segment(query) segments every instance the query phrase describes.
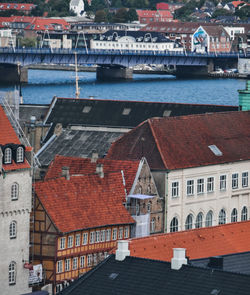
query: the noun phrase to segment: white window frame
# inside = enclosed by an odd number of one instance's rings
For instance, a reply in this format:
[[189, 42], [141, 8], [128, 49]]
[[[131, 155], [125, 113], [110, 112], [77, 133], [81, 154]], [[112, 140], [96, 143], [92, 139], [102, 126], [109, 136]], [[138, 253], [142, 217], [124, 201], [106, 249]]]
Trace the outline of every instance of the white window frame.
[[83, 233], [83, 245], [87, 245], [88, 243], [88, 233]]
[[61, 260], [59, 261], [57, 261], [57, 273], [62, 273], [63, 269], [63, 261]]
[[16, 284], [16, 262], [12, 261], [9, 265], [8, 271], [9, 285], [13, 285]]
[[4, 164], [10, 164], [12, 161], [12, 152], [11, 148], [6, 148], [4, 152]]
[[67, 238], [63, 237], [61, 238], [60, 239], [60, 250], [65, 249], [66, 243], [66, 239]]
[[179, 197], [179, 181], [176, 181], [172, 182], [171, 188], [171, 192], [172, 198], [176, 198]]
[[204, 189], [205, 183], [204, 178], [200, 178], [198, 179], [197, 180], [197, 194], [204, 194]]
[[193, 196], [194, 194], [194, 181], [193, 179], [189, 179], [188, 181], [187, 179], [186, 186], [187, 192], [186, 190], [187, 196]]
[[94, 253], [93, 256], [93, 265], [96, 265], [97, 263], [97, 253]]
[[65, 259], [65, 272], [68, 271], [70, 271], [71, 267], [71, 260], [72, 259], [69, 258]]
[[127, 225], [124, 229], [124, 237], [125, 239], [129, 237], [129, 228]]
[[16, 159], [17, 163], [22, 163], [24, 160], [24, 151], [23, 146], [22, 148], [21, 146], [17, 148], [16, 155]]
[[117, 240], [117, 228], [113, 228], [112, 233], [112, 240]]
[[224, 175], [220, 175], [220, 191], [225, 191], [226, 190], [227, 182], [227, 175], [223, 174]]
[[244, 171], [246, 172], [242, 172], [242, 187], [248, 187], [248, 171]]
[[213, 225], [213, 211], [211, 210], [209, 210], [206, 216], [205, 222], [205, 226], [208, 227], [214, 226]]
[[78, 269], [78, 257], [74, 257], [72, 263], [72, 269], [74, 270]]
[[118, 233], [118, 239], [123, 239], [123, 227], [120, 227]]
[[214, 177], [208, 177], [207, 180], [207, 192], [210, 193], [214, 192]]
[[72, 248], [73, 246], [74, 237], [71, 235], [72, 236], [68, 236], [67, 247], [68, 248]]
[[226, 213], [225, 209], [221, 209], [219, 213], [218, 223], [219, 225], [226, 224]]
[[92, 254], [88, 254], [87, 257], [87, 264], [88, 268], [90, 266], [92, 266]]
[[9, 235], [10, 239], [13, 239], [17, 237], [17, 222], [15, 221], [11, 221], [9, 228]]
[[76, 247], [80, 246], [81, 240], [81, 235], [80, 234], [76, 234], [75, 239], [75, 245]]
[[246, 206], [243, 206], [242, 210], [241, 211], [241, 221], [244, 221], [248, 220], [248, 210]]
[[100, 231], [96, 231], [95, 242], [98, 243], [100, 242]]
[[150, 222], [150, 232], [153, 233], [155, 232], [155, 227], [156, 219], [153, 217]]
[[178, 219], [175, 215], [175, 218], [174, 216], [170, 223], [170, 232], [178, 232], [178, 222], [179, 224]]
[[195, 228], [202, 228], [203, 226], [203, 213], [201, 212], [199, 212], [196, 218], [195, 224]]
[[95, 231], [91, 231], [90, 234], [90, 244], [94, 244], [95, 242]]
[[237, 189], [239, 185], [239, 173], [235, 172], [237, 173], [232, 173], [232, 189]]
[[233, 208], [232, 212], [231, 213], [231, 222], [237, 222], [238, 220], [238, 212], [236, 208]]
[[16, 182], [12, 184], [11, 187], [11, 200], [13, 201], [18, 200], [19, 194], [19, 184]]
[[80, 268], [84, 268], [85, 266], [85, 256], [80, 256]]
[[106, 232], [106, 241], [110, 241], [111, 239], [111, 229], [107, 229]]
[[101, 233], [100, 242], [105, 242], [106, 232], [106, 230], [101, 230]]

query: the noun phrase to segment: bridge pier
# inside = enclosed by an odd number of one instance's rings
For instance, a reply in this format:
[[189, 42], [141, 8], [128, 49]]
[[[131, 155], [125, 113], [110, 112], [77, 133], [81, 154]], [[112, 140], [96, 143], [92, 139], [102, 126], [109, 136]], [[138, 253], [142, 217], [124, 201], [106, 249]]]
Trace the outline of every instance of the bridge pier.
[[15, 64], [0, 64], [0, 83], [4, 83], [17, 84], [20, 82], [23, 83], [27, 83], [28, 81], [28, 69], [20, 66], [18, 70], [18, 66]]
[[181, 77], [207, 77], [209, 72], [213, 71], [213, 63], [209, 63], [208, 65], [204, 66], [181, 66], [177, 65], [176, 68], [176, 76]]
[[96, 74], [97, 80], [125, 80], [132, 79], [133, 77], [133, 69], [122, 67], [103, 66], [99, 66], [98, 68], [97, 66]]

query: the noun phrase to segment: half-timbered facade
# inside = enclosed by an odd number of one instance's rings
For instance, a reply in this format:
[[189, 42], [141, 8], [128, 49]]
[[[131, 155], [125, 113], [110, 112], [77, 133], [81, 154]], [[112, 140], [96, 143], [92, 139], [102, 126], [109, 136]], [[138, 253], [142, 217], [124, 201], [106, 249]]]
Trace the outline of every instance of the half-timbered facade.
[[33, 264], [42, 264], [46, 274], [46, 283], [52, 283], [55, 292], [60, 291], [72, 281], [80, 276], [106, 257], [109, 251], [115, 247], [117, 240], [131, 238], [131, 228], [135, 222], [123, 205], [125, 201], [125, 191], [122, 174], [119, 172], [106, 175], [71, 176], [67, 174], [63, 177], [42, 182], [35, 184], [34, 230], [30, 233], [34, 236], [33, 251]]

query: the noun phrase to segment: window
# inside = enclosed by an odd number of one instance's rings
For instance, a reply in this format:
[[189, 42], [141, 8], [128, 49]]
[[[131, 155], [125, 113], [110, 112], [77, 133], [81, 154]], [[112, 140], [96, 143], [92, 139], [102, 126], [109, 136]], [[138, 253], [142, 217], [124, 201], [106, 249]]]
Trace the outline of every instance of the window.
[[187, 195], [190, 196], [194, 194], [194, 180], [187, 180]]
[[12, 161], [12, 152], [11, 148], [6, 148], [4, 154], [4, 163], [7, 164], [11, 163]]
[[238, 187], [238, 173], [234, 173], [233, 175], [232, 173], [232, 189], [237, 189]]
[[151, 221], [151, 232], [154, 233], [155, 231], [155, 218], [152, 218]]
[[151, 186], [149, 184], [147, 188], [147, 193], [150, 194], [151, 194]]
[[204, 179], [198, 179], [197, 182], [197, 194], [201, 194], [204, 193]]
[[95, 254], [97, 253], [93, 254], [93, 264], [96, 265], [97, 263], [97, 254]]
[[150, 200], [147, 205], [147, 212], [150, 213], [151, 211], [152, 202]]
[[111, 237], [111, 229], [107, 229], [106, 232], [106, 241], [110, 241]]
[[13, 221], [10, 223], [9, 232], [10, 239], [16, 238], [17, 230], [17, 226], [16, 221]]
[[80, 268], [84, 268], [85, 266], [85, 256], [81, 256], [80, 259]]
[[242, 187], [248, 187], [248, 172], [243, 172], [242, 175]]
[[207, 192], [213, 192], [214, 190], [214, 177], [211, 177], [207, 178]]
[[202, 228], [203, 224], [203, 214], [200, 212], [197, 216], [195, 226], [197, 228]]
[[179, 182], [172, 182], [172, 197], [178, 197], [179, 195]]
[[174, 217], [171, 222], [170, 225], [170, 232], [177, 232], [178, 230], [178, 219], [175, 217]]
[[88, 241], [88, 233], [83, 233], [83, 245], [87, 245]]
[[91, 266], [92, 264], [92, 254], [88, 254], [87, 259], [87, 266]]
[[220, 178], [220, 190], [226, 190], [226, 175], [221, 175]]
[[9, 265], [9, 285], [14, 285], [16, 282], [16, 264], [15, 262], [11, 262]]
[[232, 211], [231, 216], [231, 222], [237, 222], [237, 210], [235, 207]]
[[226, 213], [224, 209], [220, 209], [222, 210], [219, 212], [219, 222], [218, 223], [219, 225], [227, 223], [226, 222]]
[[66, 238], [64, 237], [60, 239], [60, 249], [65, 249], [65, 246]]
[[189, 214], [186, 219], [185, 225], [185, 229], [187, 230], [192, 229], [193, 225], [193, 215], [191, 214]]
[[121, 227], [119, 228], [118, 239], [122, 239], [123, 237], [123, 228]]
[[106, 231], [104, 230], [102, 230], [101, 233], [101, 242], [105, 242], [105, 235]]
[[72, 265], [73, 270], [76, 270], [78, 267], [78, 257], [74, 257], [73, 260], [73, 267]]
[[24, 160], [24, 151], [23, 147], [19, 147], [17, 148], [16, 159], [17, 163], [23, 162]]
[[124, 232], [124, 238], [128, 238], [129, 236], [129, 227], [127, 227], [129, 226], [125, 227]]
[[90, 244], [93, 244], [95, 241], [95, 232], [90, 232]]
[[63, 270], [63, 266], [62, 268], [63, 264], [62, 265], [63, 261], [61, 260], [57, 262], [57, 273], [61, 273]]
[[76, 247], [80, 246], [80, 239], [81, 235], [80, 234], [76, 234], [75, 241], [75, 245]]
[[246, 211], [248, 211], [246, 206], [244, 206], [241, 212], [241, 221], [246, 221], [248, 218], [248, 212]]
[[68, 236], [68, 248], [72, 248], [73, 246], [73, 236]]
[[66, 259], [65, 262], [65, 271], [70, 271], [70, 261], [71, 263], [70, 259]]
[[117, 230], [118, 229], [114, 228], [112, 234], [112, 240], [116, 240], [117, 238]]
[[13, 183], [11, 187], [11, 200], [18, 200], [19, 192], [19, 187], [18, 183]]
[[213, 225], [212, 222], [213, 224], [213, 212], [211, 210], [207, 213], [205, 223], [206, 228], [207, 227], [209, 227]]
[[98, 243], [100, 242], [100, 231], [96, 231], [96, 238], [95, 242]]

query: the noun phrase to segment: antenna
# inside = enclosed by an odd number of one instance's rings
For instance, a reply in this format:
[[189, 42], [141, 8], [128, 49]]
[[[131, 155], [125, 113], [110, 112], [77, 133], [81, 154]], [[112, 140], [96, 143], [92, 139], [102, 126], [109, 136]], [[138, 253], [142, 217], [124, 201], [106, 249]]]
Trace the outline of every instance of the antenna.
[[75, 95], [76, 99], [79, 99], [80, 91], [79, 87], [78, 86], [78, 78], [79, 80], [78, 75], [77, 60], [77, 52], [75, 52], [75, 74], [76, 86], [76, 90]]

